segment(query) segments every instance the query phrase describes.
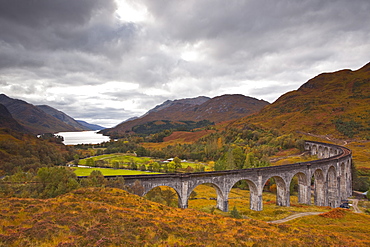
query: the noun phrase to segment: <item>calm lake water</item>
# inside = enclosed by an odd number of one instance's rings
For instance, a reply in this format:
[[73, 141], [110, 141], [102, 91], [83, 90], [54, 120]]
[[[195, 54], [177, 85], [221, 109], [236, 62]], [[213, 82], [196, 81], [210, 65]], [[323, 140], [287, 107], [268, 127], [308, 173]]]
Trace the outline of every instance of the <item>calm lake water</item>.
[[65, 145], [89, 144], [97, 144], [103, 142], [109, 141], [111, 139], [110, 138], [101, 134], [98, 134], [97, 131], [85, 131], [81, 132], [61, 132], [57, 133], [57, 135], [63, 136]]

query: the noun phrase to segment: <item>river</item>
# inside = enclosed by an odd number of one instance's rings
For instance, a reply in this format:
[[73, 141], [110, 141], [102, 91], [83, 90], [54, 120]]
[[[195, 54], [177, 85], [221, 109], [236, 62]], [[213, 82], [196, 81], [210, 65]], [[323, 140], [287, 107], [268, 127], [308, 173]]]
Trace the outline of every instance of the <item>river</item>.
[[97, 131], [83, 131], [81, 132], [60, 132], [55, 135], [61, 135], [64, 139], [63, 143], [66, 145], [88, 144], [97, 144], [108, 141], [111, 139], [107, 136], [103, 136], [102, 134], [98, 134]]

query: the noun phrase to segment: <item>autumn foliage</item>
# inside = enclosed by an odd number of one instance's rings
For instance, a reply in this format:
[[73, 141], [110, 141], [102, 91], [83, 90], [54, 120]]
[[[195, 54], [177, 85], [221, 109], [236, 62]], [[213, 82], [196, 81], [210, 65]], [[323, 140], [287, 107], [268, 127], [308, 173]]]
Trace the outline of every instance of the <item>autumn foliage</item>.
[[320, 214], [320, 216], [327, 218], [338, 219], [342, 218], [347, 214], [345, 213], [350, 211], [345, 209], [340, 208], [336, 208], [332, 210], [331, 211]]
[[[0, 246], [216, 246], [290, 246], [370, 246], [369, 228], [368, 224], [370, 217], [347, 212], [342, 220], [357, 223], [344, 225], [340, 222], [336, 223], [324, 217], [314, 216], [307, 217], [303, 223], [299, 220], [283, 224], [270, 224], [257, 220], [237, 219], [204, 213], [191, 209], [181, 209], [168, 207], [145, 199], [122, 190], [109, 188], [91, 188], [87, 189], [79, 189], [53, 199], [29, 199], [9, 198], [0, 200], [1, 213], [0, 222]], [[331, 224], [330, 229], [325, 226]]]

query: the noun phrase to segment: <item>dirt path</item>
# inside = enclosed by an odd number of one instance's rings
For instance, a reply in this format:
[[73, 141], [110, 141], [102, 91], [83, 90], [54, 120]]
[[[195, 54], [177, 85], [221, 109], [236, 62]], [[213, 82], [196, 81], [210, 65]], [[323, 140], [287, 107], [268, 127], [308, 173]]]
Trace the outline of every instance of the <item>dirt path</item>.
[[[294, 219], [306, 216], [317, 215], [322, 213], [324, 212], [305, 212], [303, 213], [299, 213], [291, 215], [283, 219], [271, 221], [267, 221], [267, 223], [284, 223]], [[358, 207], [358, 199], [349, 199], [349, 201], [352, 201], [352, 205], [353, 209], [356, 213], [362, 213], [362, 212]]]
[[352, 206], [355, 212], [358, 213], [362, 213], [362, 212], [358, 207], [358, 199], [349, 199], [349, 201], [352, 201]]
[[324, 212], [305, 212], [303, 213], [299, 213], [292, 215], [289, 216], [283, 219], [271, 221], [266, 222], [268, 223], [284, 223], [291, 220], [301, 217], [307, 216], [316, 215], [323, 213]]

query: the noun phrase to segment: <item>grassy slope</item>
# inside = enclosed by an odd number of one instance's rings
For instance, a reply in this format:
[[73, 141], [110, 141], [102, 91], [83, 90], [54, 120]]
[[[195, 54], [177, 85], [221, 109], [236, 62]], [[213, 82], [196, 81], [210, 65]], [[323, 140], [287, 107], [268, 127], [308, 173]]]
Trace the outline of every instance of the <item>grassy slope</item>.
[[118, 162], [127, 163], [134, 162], [138, 164], [146, 164], [152, 162], [152, 159], [148, 157], [137, 157], [132, 155], [128, 155], [119, 153], [115, 153], [113, 154], [108, 154], [96, 156], [84, 159], [81, 159], [79, 162], [80, 165], [86, 165], [87, 160], [89, 159], [93, 159], [95, 162], [100, 160], [105, 161], [110, 164], [113, 164], [113, 162]]
[[167, 207], [117, 189], [81, 189], [54, 199], [45, 200], [9, 198], [0, 201], [1, 212], [0, 223], [0, 246], [169, 246], [214, 246], [217, 242], [217, 246], [332, 246], [370, 246], [369, 225], [370, 217], [362, 214], [355, 214], [347, 210], [335, 210], [320, 216], [311, 216], [299, 219], [283, 224], [270, 224], [256, 220], [238, 220], [226, 217], [209, 214], [190, 209], [185, 210]]

